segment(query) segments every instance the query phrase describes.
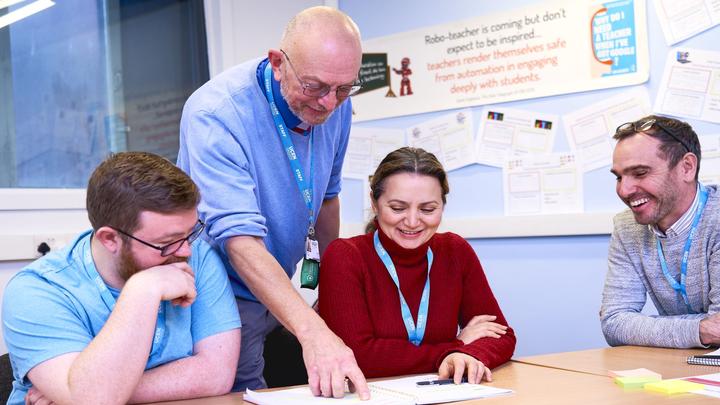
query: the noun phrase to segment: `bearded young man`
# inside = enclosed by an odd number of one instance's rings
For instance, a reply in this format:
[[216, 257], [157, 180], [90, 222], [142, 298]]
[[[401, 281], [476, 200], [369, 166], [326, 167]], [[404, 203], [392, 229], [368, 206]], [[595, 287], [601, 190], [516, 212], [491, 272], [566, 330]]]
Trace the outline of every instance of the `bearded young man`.
[[221, 259], [205, 242], [196, 239], [204, 229], [195, 212], [201, 197], [197, 188], [188, 176], [164, 158], [143, 151], [113, 154], [98, 166], [91, 176], [87, 190], [87, 209], [92, 229], [80, 235], [64, 249], [50, 253], [21, 270], [6, 286], [3, 304], [3, 332], [13, 366], [15, 380], [9, 404], [39, 403], [78, 404], [154, 402], [224, 394], [232, 388], [240, 343], [240, 320]]
[[[600, 316], [603, 332], [609, 345], [636, 345], [678, 348], [701, 347], [720, 344], [720, 319], [716, 313], [720, 310], [720, 200], [716, 186], [705, 186], [697, 181], [701, 154], [698, 137], [689, 124], [670, 118], [652, 115], [633, 122], [621, 125], [613, 137], [618, 141], [613, 156], [612, 172], [617, 178], [616, 190], [619, 198], [630, 208], [616, 216], [609, 251], [609, 269], [606, 279]], [[660, 314], [653, 316], [641, 313], [648, 294]]]

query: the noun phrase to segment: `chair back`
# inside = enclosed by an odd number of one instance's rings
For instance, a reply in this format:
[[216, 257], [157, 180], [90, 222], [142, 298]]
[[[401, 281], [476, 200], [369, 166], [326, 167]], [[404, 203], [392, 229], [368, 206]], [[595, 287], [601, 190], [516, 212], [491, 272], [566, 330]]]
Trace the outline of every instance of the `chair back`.
[[0, 356], [0, 404], [6, 404], [12, 391], [12, 384], [14, 380], [12, 366], [10, 361], [9, 354], [6, 353]]

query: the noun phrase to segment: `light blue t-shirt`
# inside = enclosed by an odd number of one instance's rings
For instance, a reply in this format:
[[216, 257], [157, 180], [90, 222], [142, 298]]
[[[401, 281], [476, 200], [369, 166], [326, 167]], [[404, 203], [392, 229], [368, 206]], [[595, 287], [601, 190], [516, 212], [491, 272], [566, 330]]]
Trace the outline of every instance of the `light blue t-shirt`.
[[[10, 356], [15, 380], [8, 404], [23, 404], [27, 391], [32, 385], [26, 377], [29, 370], [43, 362], [63, 354], [82, 351], [100, 331], [112, 311], [101, 295], [101, 289], [95, 283], [96, 270], [90, 250], [91, 230], [81, 235], [66, 248], [49, 254], [26, 267], [11, 279], [5, 290], [2, 310], [3, 334]], [[222, 261], [206, 242], [199, 240], [192, 244], [192, 253], [188, 263], [195, 273], [196, 299], [190, 307], [173, 306], [169, 301], [162, 301], [165, 321], [163, 335], [153, 346], [146, 367], [148, 369], [192, 355], [194, 344], [207, 337], [242, 326]], [[109, 289], [116, 300], [121, 291]]]
[[[264, 61], [257, 59], [234, 67], [217, 76], [197, 90], [188, 100], [183, 111], [180, 128], [180, 147], [177, 163], [180, 168], [190, 175], [202, 192], [202, 200], [199, 206], [200, 217], [206, 224], [206, 237], [222, 255], [235, 296], [257, 301], [230, 264], [225, 253], [225, 243], [229, 237], [244, 235], [263, 238], [266, 247], [290, 277], [294, 273], [296, 265], [303, 255], [305, 238], [308, 228], [308, 210], [301, 195], [273, 120], [267, 100], [257, 78], [258, 66]], [[313, 171], [310, 170], [310, 136], [291, 132], [292, 141], [306, 177], [312, 177], [313, 191], [313, 204], [317, 215], [323, 201], [337, 196], [341, 186], [341, 170], [349, 136], [352, 108], [348, 98], [324, 123], [313, 127], [312, 157]]]

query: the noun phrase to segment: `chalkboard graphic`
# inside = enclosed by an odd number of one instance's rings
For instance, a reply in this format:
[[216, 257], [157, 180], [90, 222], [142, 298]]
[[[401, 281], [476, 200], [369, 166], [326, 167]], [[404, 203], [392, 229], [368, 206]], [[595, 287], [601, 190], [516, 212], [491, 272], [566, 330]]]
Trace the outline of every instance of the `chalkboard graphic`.
[[356, 94], [360, 94], [385, 87], [389, 87], [385, 97], [397, 97], [391, 89], [390, 72], [390, 68], [387, 62], [387, 53], [363, 53], [359, 77], [363, 84], [363, 88]]
[[401, 61], [401, 69], [393, 68], [394, 72], [402, 77], [401, 81], [400, 96], [411, 95], [413, 94], [410, 81], [409, 76], [412, 75], [412, 71], [409, 67], [410, 63], [410, 59], [407, 57], [403, 57]]

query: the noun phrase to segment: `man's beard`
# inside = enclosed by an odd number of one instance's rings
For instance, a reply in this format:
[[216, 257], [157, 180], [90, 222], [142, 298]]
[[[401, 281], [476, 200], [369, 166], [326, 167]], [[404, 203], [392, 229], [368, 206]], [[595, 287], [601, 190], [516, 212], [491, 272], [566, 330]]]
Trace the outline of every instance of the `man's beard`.
[[312, 125], [320, 125], [324, 123], [329, 117], [333, 111], [326, 112], [326, 113], [320, 122], [311, 122], [307, 119], [301, 113], [296, 107], [292, 105], [291, 101], [288, 97], [289, 90], [287, 87], [287, 82], [283, 80], [284, 81], [280, 81], [280, 91], [281, 95], [284, 99], [288, 105], [288, 109], [298, 118], [303, 122]]
[[[145, 269], [140, 266], [131, 251], [129, 243], [125, 243], [122, 247], [117, 268], [120, 276], [124, 281], [128, 281], [131, 276]], [[164, 265], [174, 263], [185, 262], [189, 261], [187, 257], [178, 257], [170, 254], [163, 263], [157, 265]]]
[[281, 80], [283, 81], [280, 81], [280, 91], [281, 95], [284, 99], [286, 102], [288, 106], [288, 108], [294, 115], [302, 120], [302, 118], [299, 111], [296, 110], [290, 103], [287, 96], [288, 92], [287, 85], [285, 80]]

